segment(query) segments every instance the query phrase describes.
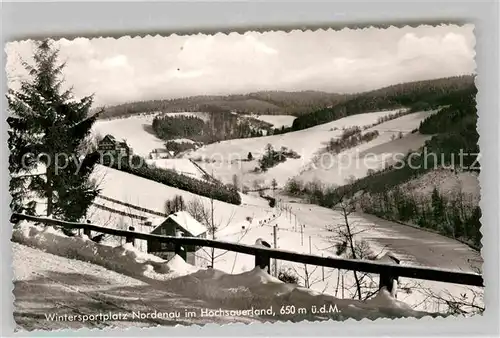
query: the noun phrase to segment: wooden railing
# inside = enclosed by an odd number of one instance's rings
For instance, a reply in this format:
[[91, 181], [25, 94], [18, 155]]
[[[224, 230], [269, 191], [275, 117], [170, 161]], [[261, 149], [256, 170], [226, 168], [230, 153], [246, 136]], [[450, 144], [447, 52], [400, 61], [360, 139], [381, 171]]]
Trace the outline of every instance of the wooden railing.
[[122, 216], [128, 217], [132, 219], [137, 219], [142, 221], [146, 221], [148, 218], [144, 216], [129, 213], [115, 209], [105, 206], [105, 205], [94, 202], [92, 205], [97, 208], [102, 210], [121, 215]]
[[169, 215], [165, 213], [160, 212], [150, 209], [128, 203], [102, 195], [98, 195], [98, 198], [100, 198], [107, 201], [121, 205], [125, 207], [153, 215], [163, 217], [168, 217]]
[[90, 235], [91, 231], [117, 236], [125, 237], [129, 243], [136, 239], [166, 243], [174, 243], [177, 253], [183, 245], [189, 246], [208, 247], [236, 252], [255, 256], [256, 266], [269, 269], [271, 258], [288, 261], [332, 268], [376, 274], [380, 275], [381, 287], [385, 286], [390, 290], [392, 286], [392, 280], [402, 277], [482, 287], [484, 284], [483, 277], [479, 274], [426, 267], [404, 266], [364, 260], [346, 259], [330, 257], [325, 257], [282, 250], [272, 249], [268, 247], [247, 245], [200, 238], [163, 236], [159, 235], [109, 228], [87, 223], [78, 223], [62, 221], [49, 218], [39, 217], [15, 213], [11, 217], [11, 222], [15, 223], [24, 220], [72, 229], [83, 229], [85, 234]]

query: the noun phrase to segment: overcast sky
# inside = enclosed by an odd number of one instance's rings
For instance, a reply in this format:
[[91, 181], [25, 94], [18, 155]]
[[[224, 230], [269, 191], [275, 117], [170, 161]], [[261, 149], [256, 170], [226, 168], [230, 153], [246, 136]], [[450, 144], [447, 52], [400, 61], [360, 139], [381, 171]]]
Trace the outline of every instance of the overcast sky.
[[[156, 99], [195, 95], [243, 93], [261, 90], [316, 90], [345, 93], [364, 91], [403, 82], [475, 73], [473, 25], [457, 26], [442, 26], [437, 27], [429, 26], [381, 29], [374, 28], [359, 30], [346, 29], [339, 31], [330, 30], [257, 33], [204, 35], [135, 38], [125, 37], [118, 39], [111, 38], [59, 40], [61, 60], [68, 62], [64, 74], [68, 84], [73, 85], [75, 95], [79, 97], [95, 93], [95, 105], [106, 105], [148, 99]], [[20, 57], [30, 60], [32, 53], [32, 41], [7, 43], [7, 72], [10, 86], [15, 87], [16, 80], [25, 76], [19, 61]]]

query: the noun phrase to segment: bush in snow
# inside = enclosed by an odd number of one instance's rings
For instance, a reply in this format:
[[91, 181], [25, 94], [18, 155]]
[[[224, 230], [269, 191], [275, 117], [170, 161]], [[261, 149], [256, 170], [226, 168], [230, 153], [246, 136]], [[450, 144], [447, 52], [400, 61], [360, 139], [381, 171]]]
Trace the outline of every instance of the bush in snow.
[[279, 273], [278, 274], [278, 279], [285, 283], [299, 285], [299, 277], [290, 269], [280, 269]]
[[168, 215], [176, 212], [185, 210], [186, 206], [183, 197], [180, 195], [176, 195], [175, 197], [170, 200], [167, 200], [165, 204], [165, 213]]

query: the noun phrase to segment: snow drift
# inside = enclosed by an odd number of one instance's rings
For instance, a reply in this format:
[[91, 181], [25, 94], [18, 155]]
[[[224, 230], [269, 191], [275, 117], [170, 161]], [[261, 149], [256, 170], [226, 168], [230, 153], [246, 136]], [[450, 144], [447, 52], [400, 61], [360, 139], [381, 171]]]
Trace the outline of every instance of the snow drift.
[[43, 227], [24, 221], [16, 225], [13, 232], [13, 241], [40, 249], [56, 255], [87, 261], [148, 282], [156, 287], [179, 294], [191, 299], [204, 300], [223, 309], [246, 310], [253, 309], [266, 311], [259, 314], [270, 320], [291, 320], [308, 319], [312, 320], [331, 319], [337, 320], [388, 317], [392, 318], [405, 317], [421, 317], [430, 314], [413, 310], [405, 303], [393, 298], [384, 288], [372, 299], [365, 301], [346, 299], [340, 299], [281, 281], [259, 268], [233, 275], [214, 269], [201, 269], [188, 264], [178, 255], [169, 261], [139, 251], [130, 244], [115, 247], [94, 242], [84, 235], [69, 237], [53, 227]]

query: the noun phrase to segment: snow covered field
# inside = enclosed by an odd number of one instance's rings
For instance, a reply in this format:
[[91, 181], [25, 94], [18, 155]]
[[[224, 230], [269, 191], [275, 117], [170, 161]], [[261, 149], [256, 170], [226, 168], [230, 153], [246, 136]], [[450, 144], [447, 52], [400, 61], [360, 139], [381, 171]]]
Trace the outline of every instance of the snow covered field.
[[[287, 203], [292, 208], [294, 215], [290, 216], [276, 208], [269, 208], [267, 201], [261, 198], [242, 194], [242, 205], [237, 206], [214, 200], [215, 210], [215, 222], [222, 225], [215, 235], [218, 240], [253, 244], [260, 238], [273, 243], [273, 226], [278, 224], [278, 248], [306, 253], [312, 253], [324, 257], [335, 255], [331, 245], [336, 241], [332, 232], [328, 231], [327, 227], [342, 224], [342, 217], [339, 212], [314, 205], [298, 203]], [[353, 215], [351, 222], [362, 230], [362, 239], [368, 242], [372, 251], [380, 257], [387, 253], [394, 253], [404, 264], [472, 271], [481, 266], [481, 258], [479, 254], [465, 245], [445, 237], [365, 215]], [[171, 198], [177, 194], [182, 195], [186, 201], [198, 198], [208, 207], [208, 199], [108, 168], [101, 167], [105, 178], [102, 183], [103, 195], [158, 211], [163, 211], [164, 199]], [[399, 294], [399, 298], [421, 310], [438, 311], [442, 305], [424, 300], [429, 292], [440, 293], [448, 290], [454, 294], [468, 292], [467, 288], [448, 284], [403, 279], [403, 283], [413, 290], [411, 294]], [[319, 292], [326, 291], [334, 295], [340, 296], [339, 280], [343, 274], [345, 285], [353, 286], [352, 273], [340, 273], [333, 269], [324, 269], [308, 266], [307, 268], [312, 289]], [[254, 256], [215, 250], [215, 268], [228, 273], [241, 273], [251, 270], [254, 265]], [[89, 218], [98, 225], [102, 219], [110, 226], [123, 224], [136, 226], [140, 222], [98, 210]], [[279, 270], [291, 269], [303, 285], [306, 272], [303, 265], [279, 261]], [[109, 207], [123, 211], [149, 216], [116, 204], [98, 199], [97, 201]], [[208, 266], [210, 262], [210, 250], [201, 250], [198, 258], [201, 266]], [[354, 291], [352, 287], [344, 292], [344, 297], [350, 297]], [[137, 227], [137, 231], [148, 232], [149, 229]], [[300, 224], [305, 225], [301, 234]], [[110, 219], [114, 219], [119, 223], [113, 223]]]
[[[174, 188], [146, 179], [104, 166], [98, 165], [92, 176], [100, 183], [101, 194], [108, 197], [139, 206], [160, 212], [165, 212], [165, 202], [177, 195], [182, 196], [186, 204], [195, 200], [199, 200], [205, 205], [209, 205], [210, 199], [202, 196], [196, 195], [187, 191]], [[268, 202], [264, 199], [242, 194], [242, 203], [240, 206], [219, 201], [214, 199], [214, 207], [216, 220], [227, 220], [231, 219], [235, 224], [240, 225], [245, 223], [248, 216], [256, 219], [265, 217], [273, 211], [268, 206]]]
[[148, 114], [146, 115], [138, 115], [119, 119], [99, 120], [94, 124], [93, 133], [103, 137], [109, 134], [113, 135], [118, 141], [125, 140], [130, 147], [132, 147], [134, 153], [147, 158], [149, 154], [153, 149], [160, 148], [164, 148], [164, 144], [165, 142], [155, 136], [152, 130], [152, 122], [156, 114]]
[[295, 116], [289, 115], [249, 115], [252, 117], [265, 122], [272, 124], [274, 129], [275, 128], [288, 127], [292, 126], [293, 122], [296, 118]]
[[[303, 319], [318, 320], [331, 318], [337, 320], [386, 317], [395, 318], [405, 316], [421, 317], [427, 313], [412, 310], [407, 304], [391, 297], [384, 289], [369, 300], [361, 301], [337, 298], [327, 294], [322, 294], [291, 284], [285, 284], [258, 268], [252, 268], [243, 273], [229, 274], [216, 269], [206, 269], [190, 266], [177, 256], [168, 261], [140, 252], [129, 244], [115, 247], [94, 243], [85, 236], [68, 237], [51, 227], [45, 228], [21, 221], [12, 233], [14, 241], [16, 313], [15, 317], [19, 325], [26, 329], [92, 326], [104, 327], [115, 324], [112, 320], [94, 323], [40, 321], [31, 319], [49, 314], [95, 315], [98, 302], [106, 302], [104, 307], [99, 307], [99, 312], [118, 315], [128, 314], [130, 321], [122, 320], [125, 326], [134, 325], [131, 315], [135, 312], [160, 312], [173, 314], [171, 319], [138, 321], [140, 326], [187, 324], [197, 324], [209, 322], [224, 323], [231, 321], [250, 322], [254, 321], [297, 320]], [[32, 297], [47, 297], [58, 309], [42, 307]], [[306, 309], [306, 313], [290, 313], [285, 306]], [[202, 316], [210, 311], [227, 310], [212, 317]], [[195, 314], [186, 319], [186, 310]], [[264, 312], [259, 316], [254, 315], [259, 311]], [[323, 306], [325, 311], [319, 312]]]
[[[362, 177], [366, 174], [367, 166], [363, 164], [353, 166], [355, 155], [384, 144], [389, 144], [393, 135], [397, 135], [400, 131], [405, 135], [417, 127], [422, 120], [433, 112], [421, 112], [408, 115], [381, 124], [365, 131], [377, 130], [381, 134], [377, 138], [354, 149], [347, 150], [332, 159], [331, 156], [321, 158], [321, 166], [313, 165], [312, 161], [328, 140], [338, 137], [342, 134], [342, 128], [357, 126], [361, 127], [375, 123], [379, 117], [387, 116], [399, 110], [360, 114], [351, 116], [303, 130], [280, 135], [224, 141], [204, 146], [185, 155], [192, 159], [198, 160], [199, 165], [225, 183], [231, 183], [234, 175], [238, 176], [241, 184], [251, 188], [256, 180], [268, 184], [274, 177], [280, 186], [284, 185], [288, 179], [300, 174], [299, 179], [309, 181], [318, 178], [328, 184], [343, 184], [348, 176]], [[112, 134], [119, 140], [125, 139], [136, 154], [147, 157], [154, 148], [164, 148], [164, 142], [156, 137], [150, 127], [155, 114], [126, 117], [122, 119], [100, 120], [95, 124], [94, 132], [102, 136]], [[298, 159], [290, 159], [272, 168], [264, 174], [254, 173], [253, 169], [258, 166], [258, 160], [264, 152], [265, 147], [269, 142], [276, 150], [283, 146], [295, 151], [302, 157]], [[397, 144], [381, 153], [375, 149], [376, 155], [371, 157], [369, 165], [375, 169], [383, 165], [386, 159], [406, 145], [400, 141], [399, 147]], [[155, 164], [160, 167], [173, 168], [196, 176], [200, 173], [188, 163], [180, 163], [183, 161], [159, 160]], [[295, 117], [284, 115], [260, 115], [259, 119], [278, 125], [290, 125]], [[421, 145], [425, 139], [410, 138], [414, 145]], [[240, 161], [247, 158], [249, 151], [254, 156], [254, 161]], [[194, 113], [171, 113], [171, 115], [200, 115]], [[342, 156], [342, 161], [337, 163], [338, 156]]]
[[[401, 278], [396, 300], [383, 290], [365, 301], [353, 300], [355, 286], [352, 272], [287, 262], [278, 260], [277, 270], [290, 272], [297, 277], [300, 285], [308, 285], [309, 289], [282, 283], [260, 270], [254, 268], [254, 256], [215, 250], [215, 269], [207, 269], [210, 259], [210, 251], [202, 249], [198, 252], [199, 266], [194, 267], [177, 258], [169, 262], [145, 253], [146, 248], [137, 243], [136, 249], [120, 241], [106, 241], [102, 244], [95, 244], [84, 236], [66, 237], [51, 227], [44, 229], [25, 223], [14, 231], [13, 238], [19, 243], [47, 251], [42, 253], [17, 246], [14, 253], [19, 258], [15, 263], [17, 280], [15, 294], [19, 296], [16, 315], [19, 325], [33, 329], [41, 321], [32, 319], [35, 313], [38, 319], [45, 310], [29, 298], [57, 294], [62, 296], [53, 302], [61, 306], [59, 312], [91, 313], [93, 306], [104, 300], [108, 301], [105, 311], [114, 306], [115, 312], [151, 311], [151, 306], [157, 311], [177, 311], [182, 314], [185, 308], [198, 313], [203, 309], [267, 309], [271, 307], [275, 310], [287, 305], [309, 309], [302, 319], [334, 319], [422, 316], [423, 312], [443, 312], [448, 307], [429, 295], [446, 298], [448, 293], [454, 296], [478, 297], [477, 302], [482, 306], [482, 290], [458, 285]], [[224, 223], [216, 233], [217, 240], [253, 245], [258, 238], [273, 243], [272, 226], [278, 225], [277, 248], [328, 257], [335, 256], [332, 245], [336, 240], [334, 234], [326, 228], [342, 224], [342, 217], [337, 211], [287, 200], [286, 207], [292, 207], [292, 213], [288, 214], [279, 208], [269, 208], [265, 199], [242, 194], [243, 205], [237, 206], [218, 201], [214, 201], [216, 221], [232, 220], [226, 227]], [[390, 252], [401, 260], [401, 264], [418, 265], [469, 271], [481, 266], [480, 254], [464, 245], [439, 235], [385, 221], [366, 215], [352, 215], [349, 221], [364, 232], [358, 239], [367, 241], [372, 252], [379, 257]], [[150, 209], [163, 211], [164, 200], [179, 194], [187, 200], [200, 199], [208, 206], [208, 199], [99, 165], [95, 175], [100, 181], [103, 195]], [[284, 315], [257, 317], [240, 314], [213, 318], [177, 318], [160, 321], [140, 321], [137, 325], [143, 326], [235, 321], [286, 320], [291, 319]], [[92, 208], [94, 214], [90, 220], [99, 224], [108, 217], [108, 226], [117, 227], [131, 225], [131, 219], [122, 218], [109, 212]], [[110, 322], [95, 324], [42, 322], [45, 328], [116, 325]], [[311, 316], [310, 309], [325, 305], [337, 307], [339, 311]], [[118, 204], [99, 198], [95, 202], [126, 212], [141, 213]], [[53, 272], [47, 265], [34, 266], [39, 258], [58, 265], [63, 271]], [[366, 288], [375, 290], [378, 283], [377, 275], [367, 282]], [[99, 266], [80, 267], [80, 259]], [[48, 256], [50, 253], [79, 260]], [[91, 280], [89, 269], [99, 276]], [[149, 232], [149, 228], [137, 228], [136, 231]], [[124, 326], [136, 325], [136, 321], [129, 321]], [[125, 275], [122, 282], [116, 273]], [[31, 296], [29, 290], [35, 290], [36, 295]], [[106, 273], [101, 267], [115, 272]], [[79, 304], [72, 303], [75, 298]]]
[[[427, 266], [462, 271], [476, 272], [481, 267], [482, 261], [479, 253], [465, 245], [446, 237], [365, 215], [353, 215], [349, 217], [355, 229], [360, 232], [357, 241], [367, 241], [370, 252], [380, 258], [386, 254], [395, 255], [405, 265]], [[220, 240], [253, 244], [259, 237], [273, 244], [273, 226], [278, 225], [277, 248], [327, 257], [336, 256], [333, 244], [337, 242], [336, 234], [326, 228], [338, 228], [343, 222], [343, 217], [339, 212], [317, 206], [298, 203], [290, 203], [287, 205], [292, 208], [291, 216], [284, 212], [260, 225], [253, 225], [244, 230], [233, 227], [221, 230], [216, 236]], [[454, 297], [464, 293], [473, 298], [474, 293], [482, 294], [482, 289], [444, 283], [401, 278], [398, 293], [398, 298], [418, 310], [435, 312], [445, 310], [443, 304], [428, 296], [432, 294], [444, 297], [449, 291]], [[353, 297], [355, 291], [353, 273], [334, 269], [324, 268], [283, 261], [278, 261], [278, 270], [288, 270], [298, 277], [303, 286], [307, 280], [313, 290], [339, 296], [343, 294], [345, 298]], [[222, 255], [216, 260], [215, 267], [231, 273], [243, 272], [252, 268], [254, 263], [252, 256], [217, 250], [215, 256]], [[378, 286], [378, 276], [372, 276], [374, 285], [366, 285], [367, 289]], [[341, 287], [341, 279], [344, 279], [344, 292]], [[481, 304], [482, 300], [480, 296], [477, 301]], [[302, 231], [299, 225], [304, 225]]]
[[[402, 159], [405, 154], [411, 150], [416, 150], [421, 147], [430, 136], [417, 134], [411, 134], [411, 131], [418, 127], [421, 121], [435, 112], [422, 112], [406, 115], [396, 119], [388, 121], [363, 131], [365, 133], [375, 131], [379, 131], [379, 136], [369, 142], [360, 144], [354, 148], [348, 149], [337, 154], [333, 155], [326, 153], [320, 156], [302, 171], [296, 178], [304, 182], [311, 182], [316, 179], [326, 184], [339, 186], [340, 185], [346, 184], [347, 179], [358, 179], [366, 176], [369, 169], [377, 171], [398, 160]], [[397, 139], [400, 132], [404, 138]]]
[[[211, 173], [212, 169], [215, 177], [226, 183], [231, 182], [233, 175], [237, 175], [244, 184], [251, 188], [254, 182], [259, 180], [269, 184], [273, 178], [277, 180], [279, 186], [283, 186], [287, 180], [304, 172], [302, 179], [312, 180], [316, 177], [326, 180], [330, 183], [343, 182], [350, 175], [364, 176], [367, 169], [365, 165], [360, 165], [353, 169], [352, 165], [357, 153], [391, 141], [391, 136], [400, 133], [407, 134], [417, 127], [422, 120], [434, 112], [422, 112], [409, 114], [368, 129], [364, 132], [379, 130], [380, 136], [369, 142], [348, 150], [340, 154], [343, 162], [339, 164], [334, 160], [339, 156], [327, 157], [322, 166], [313, 170], [313, 162], [319, 152], [331, 138], [336, 138], [342, 135], [342, 128], [357, 126], [362, 127], [376, 123], [378, 118], [393, 114], [398, 110], [390, 111], [376, 112], [354, 115], [310, 128], [294, 132], [257, 138], [232, 140], [204, 146], [189, 154], [190, 158], [201, 160], [198, 164]], [[265, 173], [256, 173], [252, 170], [258, 166], [258, 160], [263, 154], [268, 143], [272, 144], [275, 149], [286, 147], [297, 152], [302, 157], [298, 159], [289, 159], [270, 169]], [[246, 159], [249, 152], [253, 155], [254, 161], [240, 161]], [[386, 150], [385, 154], [380, 155], [379, 162], [389, 154]], [[345, 169], [346, 164], [349, 168]]]
[[188, 159], [184, 158], [177, 158], [173, 159], [166, 159], [146, 160], [147, 165], [152, 165], [159, 168], [166, 169], [170, 169], [182, 174], [198, 179], [203, 179], [203, 172], [197, 167]]

